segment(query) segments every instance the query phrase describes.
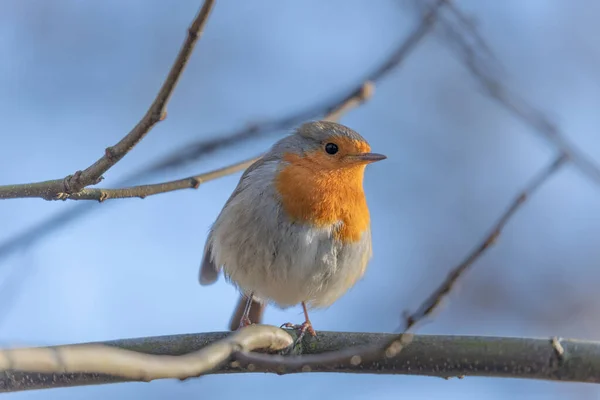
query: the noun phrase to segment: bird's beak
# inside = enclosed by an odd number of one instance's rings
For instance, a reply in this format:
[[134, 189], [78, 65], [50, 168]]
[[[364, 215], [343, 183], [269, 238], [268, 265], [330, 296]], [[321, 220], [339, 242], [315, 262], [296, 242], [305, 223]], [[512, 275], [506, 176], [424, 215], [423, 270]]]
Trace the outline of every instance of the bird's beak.
[[385, 155], [376, 153], [361, 153], [354, 155], [350, 156], [352, 160], [354, 160], [358, 162], [367, 163], [371, 163], [383, 160], [387, 158]]

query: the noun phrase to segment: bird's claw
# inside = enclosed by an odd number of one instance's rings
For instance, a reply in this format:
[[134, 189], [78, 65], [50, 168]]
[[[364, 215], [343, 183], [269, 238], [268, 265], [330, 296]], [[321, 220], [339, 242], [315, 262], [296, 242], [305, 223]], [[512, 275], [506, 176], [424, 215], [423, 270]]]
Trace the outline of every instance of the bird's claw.
[[288, 322], [281, 325], [281, 328], [287, 328], [296, 329], [299, 331], [298, 336], [294, 344], [294, 346], [301, 341], [307, 332], [312, 336], [316, 337], [317, 335], [310, 321], [306, 321], [299, 325]]
[[240, 321], [240, 329], [246, 327], [250, 325], [252, 325], [252, 323], [249, 317], [247, 316], [243, 316]]

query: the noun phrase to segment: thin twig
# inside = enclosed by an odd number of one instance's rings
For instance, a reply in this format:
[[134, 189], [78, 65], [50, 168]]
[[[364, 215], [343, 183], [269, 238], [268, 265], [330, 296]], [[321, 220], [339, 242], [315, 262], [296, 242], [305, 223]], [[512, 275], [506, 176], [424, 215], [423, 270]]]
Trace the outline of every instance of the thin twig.
[[100, 202], [111, 199], [138, 198], [144, 198], [153, 195], [185, 189], [197, 189], [202, 183], [217, 179], [237, 172], [245, 169], [257, 160], [257, 157], [252, 159], [246, 160], [218, 169], [205, 173], [177, 180], [154, 184], [134, 186], [125, 188], [109, 189], [96, 188], [84, 189], [77, 193], [69, 195], [63, 199], [82, 200], [96, 200]]
[[5, 392], [130, 381], [147, 381], [166, 378], [184, 379], [204, 374], [264, 372], [281, 374], [315, 372], [420, 375], [446, 378], [472, 376], [502, 377], [596, 383], [600, 383], [600, 343], [558, 339], [509, 338], [466, 336], [417, 335], [401, 354], [394, 357], [381, 357], [368, 361], [356, 354], [339, 363], [308, 366], [304, 361], [358, 346], [380, 348], [396, 335], [378, 333], [320, 332], [317, 338], [307, 337], [295, 347], [295, 356], [280, 356], [248, 352], [255, 347], [275, 351], [290, 344], [295, 334], [270, 326], [257, 325], [244, 328], [233, 335], [229, 332], [222, 332], [129, 339], [95, 344], [5, 350], [0, 352], [0, 367], [5, 369], [0, 376], [0, 392]]
[[442, 29], [443, 34], [437, 36], [450, 44], [462, 62], [481, 86], [489, 97], [494, 100], [520, 121], [533, 129], [556, 146], [560, 152], [567, 154], [572, 163], [586, 175], [600, 185], [600, 166], [584, 154], [558, 127], [545, 113], [522, 97], [513, 92], [496, 77], [494, 71], [498, 69], [488, 61], [496, 61], [492, 58], [487, 57], [487, 63], [478, 50], [483, 49], [488, 56], [492, 53], [489, 47], [474, 25], [468, 23], [468, 19], [460, 9], [455, 4], [449, 4], [450, 13], [455, 16], [458, 22], [454, 23], [446, 18], [440, 18], [439, 25]]
[[[154, 195], [179, 190], [192, 188], [197, 189], [201, 183], [223, 177], [245, 169], [258, 159], [255, 158], [238, 162], [222, 168], [198, 175], [177, 180], [160, 183], [112, 189], [100, 188], [87, 188], [72, 194], [62, 193], [58, 195], [57, 200], [95, 200], [101, 202], [110, 199], [139, 198], [143, 198]], [[329, 114], [324, 119], [331, 121], [337, 121], [345, 113], [367, 101], [372, 95], [374, 91], [374, 85], [370, 82], [366, 82], [354, 97], [350, 97], [343, 103], [339, 105]]]
[[425, 14], [417, 25], [389, 56], [378, 66], [343, 96], [283, 117], [248, 126], [233, 133], [213, 135], [215, 139], [191, 142], [143, 170], [140, 175], [152, 174], [184, 165], [224, 147], [241, 144], [245, 140], [258, 138], [276, 132], [284, 131], [309, 120], [317, 118], [334, 113], [340, 105], [346, 103], [349, 99], [354, 98], [363, 90], [364, 82], [376, 83], [402, 64], [411, 53], [430, 31], [437, 19], [440, 8], [445, 4], [447, 0], [437, 0], [433, 6]]
[[374, 82], [370, 81], [366, 81], [356, 92], [354, 96], [349, 97], [339, 104], [330, 109], [330, 111], [324, 116], [323, 120], [333, 122], [338, 122], [342, 116], [352, 109], [359, 106], [371, 98], [373, 95], [375, 87]]
[[75, 194], [87, 186], [97, 184], [103, 179], [102, 175], [118, 162], [142, 140], [155, 124], [166, 117], [166, 106], [174, 90], [195, 46], [202, 33], [215, 0], [205, 0], [202, 7], [189, 28], [187, 36], [173, 65], [167, 77], [152, 104], [144, 116], [131, 131], [113, 146], [106, 148], [104, 155], [87, 168], [65, 178], [27, 184], [0, 186], [0, 199], [7, 199], [27, 197], [37, 197], [49, 200], [59, 198], [65, 194]]
[[495, 244], [505, 226], [513, 216], [532, 194], [535, 192], [569, 160], [566, 154], [562, 154], [557, 157], [547, 166], [540, 171], [525, 187], [514, 199], [506, 210], [492, 227], [488, 234], [462, 262], [452, 269], [448, 276], [442, 283], [420, 306], [416, 311], [406, 316], [404, 331], [408, 330], [420, 321], [429, 315], [440, 305], [444, 298], [452, 289], [459, 279], [491, 246]]
[[[139, 197], [144, 197], [160, 193], [189, 188], [197, 188], [199, 184], [225, 176], [246, 168], [257, 158], [240, 162], [199, 175], [170, 182], [115, 189], [85, 189], [78, 193], [65, 198], [103, 201], [116, 198]], [[90, 212], [93, 208], [81, 205], [73, 210], [68, 210], [52, 217], [31, 229], [0, 244], [0, 259], [7, 256], [13, 252], [31, 245], [49, 233], [66, 224], [74, 221]], [[331, 121], [336, 121], [345, 113], [369, 100], [374, 91], [374, 85], [370, 82], [366, 82], [356, 96], [339, 105], [329, 114], [325, 118]], [[8, 277], [9, 282], [4, 282], [3, 286], [13, 284], [13, 277], [21, 279], [29, 270], [21, 269], [17, 272], [11, 273]], [[2, 302], [6, 303], [11, 300], [5, 298]], [[127, 178], [126, 181], [132, 178]]]
[[[16, 251], [32, 245], [50, 233], [86, 215], [95, 209], [83, 204], [73, 209], [64, 211], [47, 219], [28, 230], [1, 243], [0, 244], [0, 259], [4, 258]], [[341, 117], [343, 113], [347, 112], [368, 100], [374, 91], [374, 85], [370, 82], [366, 82], [357, 93], [356, 97], [351, 97], [341, 104], [336, 106], [332, 113], [324, 117], [329, 120], [334, 120]], [[145, 189], [124, 188], [126, 189], [100, 189], [88, 192], [90, 199], [96, 200], [112, 198], [116, 195], [132, 194], [132, 197], [139, 197], [140, 191]], [[224, 176], [228, 173], [234, 173], [236, 167], [242, 168], [241, 164], [237, 163], [204, 174], [205, 177], [217, 174]], [[194, 182], [188, 178], [181, 181], [174, 181], [184, 185]], [[161, 188], [163, 184], [156, 184], [159, 186], [153, 185], [146, 185], [157, 189]], [[102, 191], [107, 192], [107, 197], [103, 198]], [[130, 181], [133, 177], [128, 177], [123, 181]], [[208, 180], [204, 177], [204, 181]]]
[[[44, 221], [22, 233], [0, 244], [0, 260], [16, 251], [32, 245], [50, 233], [92, 211], [90, 207], [82, 208], [80, 205], [77, 209], [65, 211]], [[438, 15], [438, 10], [443, 4], [445, 0], [439, 0], [429, 13], [425, 16], [417, 27], [407, 39], [388, 57], [384, 63], [369, 76], [376, 79], [367, 79], [363, 82], [373, 82], [387, 73], [404, 60], [411, 50], [430, 30]], [[158, 171], [185, 164], [187, 162], [211, 151], [222, 145], [236, 143], [235, 138], [242, 139], [246, 136], [253, 136], [253, 128], [226, 136], [231, 140], [226, 143], [218, 140], [211, 142], [204, 142], [188, 153], [177, 152], [176, 154], [161, 161], [136, 174], [128, 180], [150, 175]], [[340, 105], [357, 94], [368, 92], [364, 90], [364, 83], [356, 89], [351, 91], [351, 95], [329, 105], [314, 108], [308, 111], [303, 111], [281, 119], [262, 124], [255, 128], [261, 132], [267, 132], [285, 128], [312, 118], [317, 115], [328, 114], [339, 109]], [[42, 197], [56, 198], [60, 191]], [[17, 198], [9, 190], [7, 198]], [[0, 198], [3, 198], [2, 191], [0, 186]], [[3, 196], [7, 196], [6, 191]]]

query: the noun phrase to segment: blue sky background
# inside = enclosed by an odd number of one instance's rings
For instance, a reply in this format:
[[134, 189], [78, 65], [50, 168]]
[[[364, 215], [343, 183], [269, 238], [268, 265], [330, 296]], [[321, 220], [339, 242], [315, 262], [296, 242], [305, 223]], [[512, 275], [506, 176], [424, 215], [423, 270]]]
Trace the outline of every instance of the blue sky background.
[[[378, 84], [373, 99], [341, 120], [369, 139], [373, 149], [390, 157], [366, 169], [365, 187], [371, 209], [375, 256], [364, 280], [331, 308], [311, 314], [316, 330], [392, 332], [399, 326], [402, 310], [415, 308], [482, 237], [517, 192], [555, 154], [552, 146], [486, 97], [444, 42], [430, 35], [403, 65]], [[83, 207], [94, 208], [86, 217], [53, 232], [41, 242], [0, 261], [0, 341], [4, 346], [57, 344], [226, 329], [236, 298], [235, 290], [222, 280], [210, 287], [199, 287], [197, 273], [206, 232], [240, 177], [236, 174], [192, 191], [174, 192], [144, 199], [81, 204], [30, 199], [4, 201], [0, 204], [1, 242], [58, 213]], [[88, 2], [69, 0], [3, 0], [0, 4], [0, 184], [28, 182], [62, 177], [90, 164], [129, 130], [146, 111], [168, 71], [200, 2], [143, 0]], [[108, 187], [157, 158], [194, 140], [211, 138], [249, 123], [286, 114], [344, 92], [379, 63], [415, 25], [415, 14], [405, 0], [358, 1], [345, 0], [289, 2], [220, 0], [169, 106], [168, 120], [158, 125], [140, 145], [105, 176]], [[499, 242], [464, 279], [435, 318], [420, 329], [419, 333], [599, 338], [600, 301], [597, 295], [600, 223], [600, 187], [569, 166], [532, 197], [505, 230]], [[473, 17], [504, 68], [506, 83], [549, 114], [587, 155], [600, 161], [600, 76], [599, 24], [600, 3], [590, 0], [469, 1], [455, 2]], [[600, 398], [597, 386], [519, 380], [475, 378], [448, 381], [425, 377], [314, 374], [293, 376], [255, 375], [210, 376], [186, 382], [166, 381], [98, 386], [11, 394], [14, 399], [187, 398], [210, 396], [299, 399], [318, 395], [351, 399], [413, 399]], [[264, 151], [278, 136], [274, 135], [214, 153], [187, 167], [154, 176], [152, 181], [179, 178], [215, 168]], [[273, 324], [302, 319], [300, 307], [284, 311], [269, 308], [264, 321]]]

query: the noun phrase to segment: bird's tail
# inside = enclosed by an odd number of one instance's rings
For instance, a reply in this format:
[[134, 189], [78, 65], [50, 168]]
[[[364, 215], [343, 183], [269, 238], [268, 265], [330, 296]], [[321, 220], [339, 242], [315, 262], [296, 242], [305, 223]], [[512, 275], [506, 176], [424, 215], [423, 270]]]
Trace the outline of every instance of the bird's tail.
[[[242, 294], [239, 299], [231, 319], [229, 329], [232, 331], [239, 329], [241, 319], [243, 315], [246, 305], [247, 301], [247, 297]], [[250, 308], [249, 314], [248, 316], [251, 322], [255, 324], [261, 324], [265, 308], [266, 305], [259, 302], [253, 299]]]

